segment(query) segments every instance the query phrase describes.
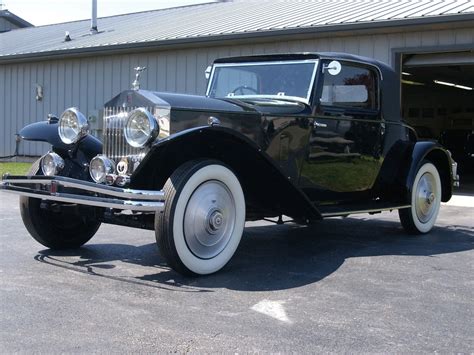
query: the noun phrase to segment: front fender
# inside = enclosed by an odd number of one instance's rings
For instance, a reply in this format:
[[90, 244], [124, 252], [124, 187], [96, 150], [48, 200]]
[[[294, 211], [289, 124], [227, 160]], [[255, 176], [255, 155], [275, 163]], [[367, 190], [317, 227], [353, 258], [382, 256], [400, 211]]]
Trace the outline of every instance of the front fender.
[[47, 142], [58, 149], [67, 150], [69, 145], [64, 144], [61, 140], [58, 133], [58, 123], [51, 123], [47, 121], [43, 121], [30, 124], [21, 129], [19, 133], [21, 138], [24, 140], [33, 141], [38, 141]]
[[314, 220], [322, 218], [320, 213], [307, 197], [283, 172], [268, 155], [264, 152], [251, 140], [239, 132], [228, 128], [216, 126], [205, 126], [182, 131], [156, 143], [131, 177], [131, 187], [143, 189], [160, 189], [174, 170], [187, 161], [199, 159], [215, 159], [221, 161], [232, 169], [239, 179], [245, 194], [248, 211], [255, 211], [256, 217], [275, 216], [283, 214], [300, 219]]
[[[43, 121], [41, 122], [33, 123], [24, 127], [19, 133], [22, 139], [30, 141], [35, 141], [46, 142], [52, 145], [53, 149], [54, 150], [63, 154], [73, 149], [75, 145], [68, 145], [63, 143], [59, 137], [58, 128], [58, 123], [51, 123], [47, 121]], [[89, 162], [93, 157], [102, 152], [102, 143], [96, 138], [90, 135], [87, 135], [78, 142], [77, 148], [85, 155]]]

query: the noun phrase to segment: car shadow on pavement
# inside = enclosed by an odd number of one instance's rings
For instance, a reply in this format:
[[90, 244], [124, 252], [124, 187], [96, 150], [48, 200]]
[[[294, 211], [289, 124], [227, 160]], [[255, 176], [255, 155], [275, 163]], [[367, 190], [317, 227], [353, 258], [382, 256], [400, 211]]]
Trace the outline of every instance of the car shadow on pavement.
[[[474, 229], [462, 227], [435, 227], [431, 233], [419, 236], [406, 235], [398, 222], [372, 219], [367, 222], [360, 218], [328, 219], [311, 226], [299, 226], [293, 224], [247, 227], [238, 250], [228, 265], [218, 273], [207, 276], [194, 278], [184, 277], [168, 268], [160, 256], [155, 243], [138, 246], [119, 244], [91, 244], [77, 250], [59, 252], [50, 250], [42, 250], [35, 258], [39, 261], [96, 276], [110, 278], [121, 281], [176, 291], [197, 292], [209, 292], [216, 288], [225, 288], [246, 291], [280, 290], [298, 287], [317, 282], [333, 273], [349, 258], [390, 255], [429, 256], [465, 251], [474, 249]], [[119, 262], [141, 266], [133, 275], [126, 276], [115, 274], [113, 270]]]

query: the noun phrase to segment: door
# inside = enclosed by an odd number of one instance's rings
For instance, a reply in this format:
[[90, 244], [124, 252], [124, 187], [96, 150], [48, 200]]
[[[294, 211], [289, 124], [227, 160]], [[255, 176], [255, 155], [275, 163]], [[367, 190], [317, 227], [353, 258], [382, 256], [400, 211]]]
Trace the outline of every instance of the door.
[[[337, 202], [367, 198], [374, 183], [381, 165], [381, 150], [385, 126], [380, 115], [379, 102], [378, 72], [370, 67], [352, 63], [341, 62], [336, 70], [326, 70], [323, 74], [320, 103], [313, 118], [308, 153], [301, 173], [300, 184], [314, 202], [320, 203]], [[328, 63], [325, 68], [332, 64]]]

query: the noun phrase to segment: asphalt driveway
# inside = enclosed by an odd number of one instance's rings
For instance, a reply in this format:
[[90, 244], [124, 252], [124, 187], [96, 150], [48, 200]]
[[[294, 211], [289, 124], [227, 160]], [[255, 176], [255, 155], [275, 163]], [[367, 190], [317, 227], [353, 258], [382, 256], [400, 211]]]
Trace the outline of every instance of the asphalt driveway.
[[443, 206], [437, 227], [428, 235], [417, 237], [406, 235], [400, 227], [396, 213], [328, 219], [310, 227], [289, 225], [278, 226], [265, 223], [249, 223], [239, 250], [227, 267], [216, 275], [194, 279], [182, 277], [166, 267], [158, 254], [153, 232], [104, 225], [90, 242], [80, 250], [64, 252], [49, 251], [34, 241], [21, 223], [16, 196], [2, 193], [0, 199], [0, 346], [1, 352], [176, 352], [197, 351], [202, 352], [293, 351], [306, 353], [321, 351], [348, 352], [459, 352], [470, 353], [474, 351], [474, 210], [473, 197], [457, 199], [458, 203]]

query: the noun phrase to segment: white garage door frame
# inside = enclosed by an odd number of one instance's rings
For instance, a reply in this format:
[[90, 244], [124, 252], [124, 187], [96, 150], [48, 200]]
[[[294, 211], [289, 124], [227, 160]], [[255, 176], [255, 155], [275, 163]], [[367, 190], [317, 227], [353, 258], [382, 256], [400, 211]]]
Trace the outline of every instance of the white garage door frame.
[[[449, 65], [449, 63], [443, 62], [443, 57], [446, 62], [454, 59], [453, 53], [469, 53], [474, 55], [474, 49], [472, 44], [464, 44], [462, 45], [449, 45], [417, 48], [411, 47], [407, 47], [391, 48], [393, 68], [399, 75], [401, 78], [402, 66], [402, 59], [404, 55], [419, 55], [419, 66], [427, 66], [426, 64], [422, 64], [423, 61], [421, 55], [425, 55], [426, 61], [429, 60], [430, 54], [433, 63], [430, 65], [434, 66]], [[472, 63], [468, 62], [462, 63], [465, 65], [474, 65], [474, 60]], [[471, 56], [466, 54], [466, 58]], [[438, 61], [435, 64], [434, 61]]]

